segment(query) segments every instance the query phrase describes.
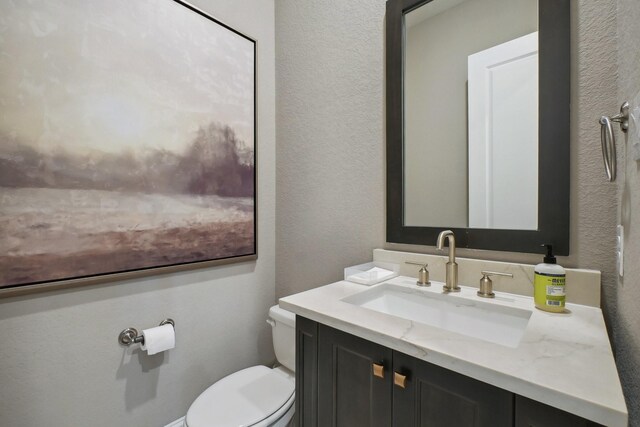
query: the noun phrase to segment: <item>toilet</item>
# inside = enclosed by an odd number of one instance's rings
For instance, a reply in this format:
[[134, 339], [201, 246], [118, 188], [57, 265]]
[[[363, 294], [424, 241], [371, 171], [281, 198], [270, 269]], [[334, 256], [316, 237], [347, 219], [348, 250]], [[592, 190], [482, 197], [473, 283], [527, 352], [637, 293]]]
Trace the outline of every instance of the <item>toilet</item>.
[[247, 368], [228, 375], [207, 388], [192, 404], [187, 412], [184, 427], [283, 427], [287, 426], [294, 414], [295, 382], [295, 315], [276, 306], [270, 308], [268, 322], [272, 327], [272, 335], [275, 354], [280, 366], [272, 368], [260, 365]]

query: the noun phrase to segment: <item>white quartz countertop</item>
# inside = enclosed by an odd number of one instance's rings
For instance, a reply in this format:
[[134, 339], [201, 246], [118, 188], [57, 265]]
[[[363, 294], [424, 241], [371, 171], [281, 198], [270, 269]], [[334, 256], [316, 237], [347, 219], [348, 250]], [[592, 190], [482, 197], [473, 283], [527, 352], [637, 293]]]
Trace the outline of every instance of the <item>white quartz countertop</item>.
[[[599, 308], [567, 303], [567, 313], [548, 313], [534, 308], [533, 297], [496, 292], [496, 299], [479, 298], [476, 294], [477, 288], [462, 286], [462, 292], [446, 295], [451, 298], [463, 298], [529, 310], [533, 311], [518, 347], [511, 348], [365, 308], [342, 301], [345, 297], [372, 288], [347, 281], [341, 281], [280, 299], [280, 306], [296, 314], [501, 388], [608, 426], [627, 426], [627, 410], [601, 310]], [[435, 282], [428, 288], [417, 288], [414, 278], [400, 276], [385, 282], [410, 288], [412, 292], [441, 292], [442, 283]]]

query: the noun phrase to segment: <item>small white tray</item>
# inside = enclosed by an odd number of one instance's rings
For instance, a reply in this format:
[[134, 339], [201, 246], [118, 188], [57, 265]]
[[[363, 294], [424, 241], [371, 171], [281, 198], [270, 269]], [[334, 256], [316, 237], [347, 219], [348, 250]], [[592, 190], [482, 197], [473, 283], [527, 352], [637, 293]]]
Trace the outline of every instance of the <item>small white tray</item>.
[[399, 274], [399, 265], [397, 264], [384, 262], [371, 262], [349, 267], [344, 269], [344, 278], [345, 280], [369, 286], [385, 281], [398, 276]]

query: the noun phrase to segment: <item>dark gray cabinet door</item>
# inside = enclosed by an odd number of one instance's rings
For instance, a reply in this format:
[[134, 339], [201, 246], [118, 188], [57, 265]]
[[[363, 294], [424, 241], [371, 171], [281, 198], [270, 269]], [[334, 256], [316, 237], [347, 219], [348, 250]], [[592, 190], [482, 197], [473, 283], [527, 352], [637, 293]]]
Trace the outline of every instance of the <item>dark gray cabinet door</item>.
[[561, 410], [521, 396], [516, 396], [516, 408], [515, 427], [592, 427], [601, 425]]
[[394, 352], [393, 372], [405, 375], [407, 379], [404, 389], [394, 384], [393, 391], [393, 425], [399, 427], [449, 427], [453, 426], [464, 427], [505, 427], [513, 425], [513, 404], [514, 398], [512, 393], [398, 352]]
[[[345, 427], [363, 426], [378, 427], [387, 427], [391, 425], [391, 395], [392, 391], [391, 374], [392, 350], [377, 344], [319, 324], [318, 336], [318, 426]], [[382, 377], [374, 375], [374, 364], [382, 366]]]

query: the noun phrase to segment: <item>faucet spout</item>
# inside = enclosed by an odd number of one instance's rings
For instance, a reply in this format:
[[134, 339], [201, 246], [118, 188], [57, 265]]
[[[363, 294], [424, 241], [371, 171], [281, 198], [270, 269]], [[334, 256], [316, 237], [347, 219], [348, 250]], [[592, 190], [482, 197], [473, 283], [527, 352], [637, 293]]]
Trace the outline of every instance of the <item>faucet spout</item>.
[[456, 249], [455, 242], [455, 237], [453, 231], [450, 230], [446, 230], [441, 232], [438, 236], [437, 241], [437, 250], [443, 250], [444, 246], [444, 241], [447, 239], [449, 242], [449, 262], [455, 263], [455, 253]]
[[455, 237], [453, 231], [449, 230], [445, 230], [438, 235], [437, 242], [437, 248], [442, 251], [444, 247], [444, 241], [448, 239], [449, 247], [449, 260], [446, 265], [446, 282], [443, 288], [443, 293], [455, 292], [459, 292], [461, 288], [458, 285], [458, 266], [455, 260]]

